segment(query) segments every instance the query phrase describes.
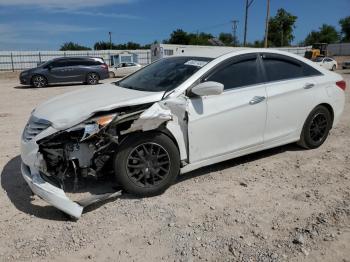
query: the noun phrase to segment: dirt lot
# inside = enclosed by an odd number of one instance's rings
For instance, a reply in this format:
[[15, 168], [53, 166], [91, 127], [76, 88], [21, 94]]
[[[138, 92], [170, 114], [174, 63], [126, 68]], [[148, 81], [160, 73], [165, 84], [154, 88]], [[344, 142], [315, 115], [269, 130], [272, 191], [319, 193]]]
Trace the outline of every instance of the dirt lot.
[[347, 106], [339, 125], [331, 131], [330, 137], [322, 147], [316, 150], [304, 150], [294, 145], [285, 146], [232, 160], [202, 169], [183, 176], [163, 195], [143, 200], [127, 196], [90, 207], [77, 222], [71, 221], [62, 213], [31, 194], [20, 173], [19, 141], [22, 130], [33, 108], [39, 103], [53, 96], [86, 86], [57, 86], [40, 89], [20, 87], [15, 74], [0, 74], [0, 133], [2, 137], [0, 155], [1, 188], [0, 193], [0, 261], [7, 261], [201, 261], [350, 261], [350, 87], [350, 72], [342, 72], [347, 81]]

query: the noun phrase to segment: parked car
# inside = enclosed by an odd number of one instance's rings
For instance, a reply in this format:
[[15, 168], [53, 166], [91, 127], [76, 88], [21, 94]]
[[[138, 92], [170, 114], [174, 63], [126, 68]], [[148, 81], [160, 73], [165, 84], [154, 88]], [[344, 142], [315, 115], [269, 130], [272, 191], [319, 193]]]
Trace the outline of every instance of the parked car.
[[342, 68], [345, 69], [350, 69], [350, 61], [347, 61], [343, 62]]
[[329, 70], [334, 71], [336, 70], [338, 65], [337, 66], [337, 61], [329, 57], [317, 57], [314, 62], [319, 65]]
[[115, 77], [123, 77], [131, 74], [137, 71], [143, 67], [139, 64], [129, 62], [131, 63], [121, 63], [115, 66], [110, 67], [109, 69], [109, 73], [110, 77], [114, 78]]
[[105, 79], [109, 77], [108, 71], [108, 67], [102, 58], [88, 57], [66, 57], [62, 58], [57, 58], [44, 63], [35, 68], [23, 71], [19, 77], [21, 85], [31, 85], [38, 88], [45, 87], [50, 84], [73, 82], [81, 82], [92, 85], [98, 84], [99, 80]]
[[61, 210], [76, 218], [80, 217], [84, 206], [81, 202], [74, 202], [67, 197], [62, 189], [89, 175], [98, 178], [112, 174], [125, 191], [138, 196], [152, 196], [164, 192], [175, 180], [178, 175], [205, 166], [258, 151], [295, 142], [305, 148], [312, 149], [321, 146], [328, 136], [330, 129], [338, 123], [344, 107], [346, 83], [339, 74], [329, 71], [300, 56], [276, 50], [262, 49], [243, 49], [218, 57], [202, 57], [176, 56], [158, 60], [120, 81], [64, 94], [39, 105], [32, 113], [23, 133], [21, 144], [22, 174], [34, 193]]

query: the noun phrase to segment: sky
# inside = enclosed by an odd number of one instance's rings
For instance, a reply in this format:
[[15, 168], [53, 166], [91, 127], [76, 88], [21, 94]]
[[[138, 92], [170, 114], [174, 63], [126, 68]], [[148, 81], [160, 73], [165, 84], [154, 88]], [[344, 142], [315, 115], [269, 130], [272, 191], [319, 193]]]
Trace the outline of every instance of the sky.
[[[109, 41], [108, 32], [112, 32], [112, 42], [117, 43], [124, 43], [130, 41], [146, 44], [167, 39], [172, 31], [180, 28], [189, 32], [203, 31], [217, 35], [221, 32], [227, 32], [232, 33], [232, 20], [239, 20], [237, 34], [239, 40], [243, 42], [245, 0], [91, 0], [0, 0], [0, 50], [58, 50], [62, 43], [72, 41], [90, 47], [97, 41]], [[302, 41], [311, 30], [316, 30], [324, 23], [333, 25], [340, 29], [338, 22], [340, 18], [350, 15], [350, 0], [271, 0], [271, 15], [275, 15], [278, 8], [283, 8], [298, 17], [294, 33], [295, 37], [294, 44]], [[248, 30], [247, 37], [248, 41], [263, 39], [266, 13], [266, 0], [254, 0], [249, 10]]]

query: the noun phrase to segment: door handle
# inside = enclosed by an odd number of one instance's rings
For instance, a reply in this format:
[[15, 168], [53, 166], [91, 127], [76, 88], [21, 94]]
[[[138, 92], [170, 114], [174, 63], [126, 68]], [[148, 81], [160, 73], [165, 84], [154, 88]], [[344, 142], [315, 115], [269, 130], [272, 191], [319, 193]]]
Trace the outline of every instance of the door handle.
[[307, 83], [304, 85], [304, 89], [309, 89], [314, 87], [316, 85], [312, 83]]
[[251, 105], [257, 104], [265, 100], [267, 98], [263, 96], [254, 96], [249, 102], [250, 106]]

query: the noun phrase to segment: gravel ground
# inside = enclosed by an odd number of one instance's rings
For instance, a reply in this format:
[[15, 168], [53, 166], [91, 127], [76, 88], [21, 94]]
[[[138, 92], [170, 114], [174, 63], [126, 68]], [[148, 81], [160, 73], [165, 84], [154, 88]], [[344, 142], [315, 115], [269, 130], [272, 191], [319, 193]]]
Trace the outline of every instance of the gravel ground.
[[350, 108], [349, 104], [350, 84], [350, 72], [342, 72], [347, 82], [347, 105], [339, 125], [331, 131], [331, 135], [321, 148], [314, 150], [304, 150], [294, 145], [288, 145], [228, 161], [195, 171], [180, 177], [177, 182], [161, 196], [139, 199], [127, 195], [90, 207], [77, 222], [71, 221], [62, 213], [31, 194], [20, 173], [19, 141], [20, 135], [32, 109], [39, 103], [53, 96], [79, 88], [89, 88], [80, 85], [70, 86], [56, 86], [40, 89], [35, 89], [19, 86], [16, 73], [0, 73], [0, 132], [1, 136], [0, 165], [1, 180], [0, 201], [0, 261], [202, 261], [350, 261]]

